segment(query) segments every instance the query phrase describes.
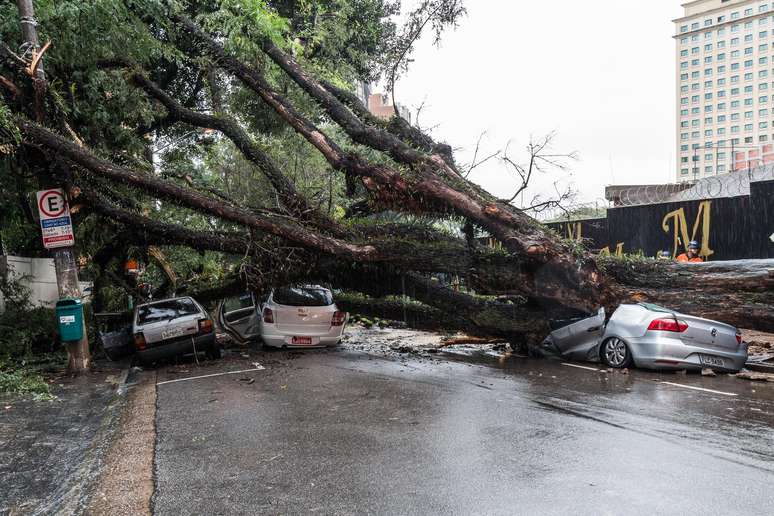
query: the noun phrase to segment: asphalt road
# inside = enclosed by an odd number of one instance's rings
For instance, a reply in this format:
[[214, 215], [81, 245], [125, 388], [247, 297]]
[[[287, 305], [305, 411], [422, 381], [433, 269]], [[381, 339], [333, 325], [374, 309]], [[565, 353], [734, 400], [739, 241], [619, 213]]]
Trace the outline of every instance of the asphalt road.
[[[232, 357], [206, 369], [161, 370], [158, 375], [155, 512], [159, 514], [607, 514], [774, 514], [774, 384], [751, 383], [723, 375], [715, 378], [633, 371], [629, 374], [601, 372], [588, 363], [575, 367], [556, 362], [472, 353], [468, 355], [445, 353], [431, 359], [345, 349], [288, 354], [253, 352], [250, 358]], [[161, 382], [208, 374], [254, 368], [254, 361], [266, 369], [166, 383]]]

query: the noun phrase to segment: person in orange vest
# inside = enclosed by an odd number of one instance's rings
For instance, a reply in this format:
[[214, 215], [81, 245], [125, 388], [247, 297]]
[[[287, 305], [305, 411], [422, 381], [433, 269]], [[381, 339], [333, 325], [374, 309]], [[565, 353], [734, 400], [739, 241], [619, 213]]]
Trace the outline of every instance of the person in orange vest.
[[688, 251], [679, 255], [676, 259], [678, 262], [695, 263], [701, 263], [705, 260], [698, 255], [699, 249], [699, 245], [697, 241], [691, 241], [688, 246]]

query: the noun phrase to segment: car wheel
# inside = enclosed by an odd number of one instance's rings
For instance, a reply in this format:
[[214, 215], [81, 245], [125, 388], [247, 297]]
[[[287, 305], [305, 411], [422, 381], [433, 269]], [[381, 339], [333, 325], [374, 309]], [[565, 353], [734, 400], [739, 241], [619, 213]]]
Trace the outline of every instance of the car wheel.
[[222, 352], [220, 347], [216, 342], [207, 348], [206, 353], [206, 357], [211, 360], [216, 360], [222, 358]]
[[632, 362], [632, 357], [628, 345], [622, 340], [616, 337], [608, 339], [602, 344], [600, 354], [601, 359], [608, 367], [617, 368], [619, 369], [629, 367]]

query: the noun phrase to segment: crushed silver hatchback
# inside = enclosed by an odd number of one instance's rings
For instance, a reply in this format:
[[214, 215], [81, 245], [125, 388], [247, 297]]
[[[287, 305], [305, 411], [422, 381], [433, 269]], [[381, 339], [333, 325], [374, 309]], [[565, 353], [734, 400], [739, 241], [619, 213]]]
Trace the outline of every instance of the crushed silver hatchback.
[[283, 287], [273, 290], [261, 307], [260, 334], [265, 346], [279, 348], [318, 347], [335, 346], [341, 341], [348, 317], [347, 313], [340, 310], [334, 302], [331, 291], [323, 287], [315, 285]]
[[591, 317], [551, 322], [551, 334], [541, 343], [541, 351], [547, 354], [557, 354], [569, 360], [599, 361], [612, 368], [636, 367], [673, 370], [710, 368], [720, 371], [736, 372], [743, 368], [748, 356], [747, 344], [743, 342], [741, 333], [737, 328], [723, 323], [679, 313], [653, 304], [622, 304], [607, 321], [604, 309], [600, 309], [597, 314]]

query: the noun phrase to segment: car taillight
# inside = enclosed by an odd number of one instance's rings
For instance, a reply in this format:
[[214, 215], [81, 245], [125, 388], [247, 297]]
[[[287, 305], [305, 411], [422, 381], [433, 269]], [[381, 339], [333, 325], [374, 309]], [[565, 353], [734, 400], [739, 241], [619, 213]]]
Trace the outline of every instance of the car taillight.
[[146, 347], [146, 341], [143, 333], [141, 332], [137, 332], [139, 333], [134, 334], [134, 340], [135, 348], [138, 350], [144, 350]]
[[736, 334], [736, 338], [738, 345], [741, 345], [743, 341], [743, 336], [741, 331], [737, 329]]
[[331, 323], [332, 326], [342, 326], [344, 323], [346, 319], [346, 312], [340, 311], [336, 311], [333, 315]]
[[269, 308], [265, 308], [263, 312], [263, 321], [266, 323], [274, 323], [273, 311]]
[[213, 325], [212, 320], [208, 319], [203, 319], [198, 321], [199, 332], [202, 333], [211, 333], [213, 330]]
[[683, 321], [681, 321], [674, 319], [656, 319], [651, 322], [648, 327], [648, 331], [660, 331], [675, 332], [680, 333], [686, 331], [689, 325]]

